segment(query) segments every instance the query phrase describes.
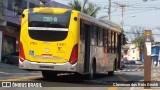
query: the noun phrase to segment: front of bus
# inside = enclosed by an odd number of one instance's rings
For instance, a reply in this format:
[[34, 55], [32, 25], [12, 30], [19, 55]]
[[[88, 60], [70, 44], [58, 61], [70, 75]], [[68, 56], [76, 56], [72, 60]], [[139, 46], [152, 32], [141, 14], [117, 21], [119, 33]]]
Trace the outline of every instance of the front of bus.
[[68, 9], [56, 8], [36, 8], [27, 10], [29, 9], [24, 10], [22, 17], [21, 27], [20, 40], [20, 50], [19, 67], [22, 69], [33, 70], [63, 72], [76, 72], [77, 70], [78, 50], [78, 41], [77, 37], [78, 29], [77, 31], [78, 26], [78, 22], [72, 18], [79, 16], [77, 15], [79, 14], [75, 12], [75, 13]]

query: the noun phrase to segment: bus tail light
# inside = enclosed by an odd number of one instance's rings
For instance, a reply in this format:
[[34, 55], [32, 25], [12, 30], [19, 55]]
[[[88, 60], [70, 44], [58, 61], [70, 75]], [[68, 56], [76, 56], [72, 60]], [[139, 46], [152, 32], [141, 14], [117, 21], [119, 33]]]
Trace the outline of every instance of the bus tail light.
[[19, 56], [20, 54], [19, 58], [20, 56], [20, 60], [22, 63], [25, 59], [24, 51], [22, 43], [20, 41], [20, 49]]
[[78, 44], [74, 45], [74, 46], [72, 50], [71, 55], [69, 61], [71, 64], [75, 64], [77, 62], [78, 54]]

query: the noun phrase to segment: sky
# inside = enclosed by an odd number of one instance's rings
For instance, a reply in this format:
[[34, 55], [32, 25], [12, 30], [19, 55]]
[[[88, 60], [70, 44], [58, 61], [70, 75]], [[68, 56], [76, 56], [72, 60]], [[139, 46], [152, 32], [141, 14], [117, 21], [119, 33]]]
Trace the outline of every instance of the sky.
[[[160, 0], [149, 0], [146, 2], [145, 2], [142, 0], [111, 0], [111, 21], [115, 22], [116, 23], [121, 26], [122, 19], [122, 15], [121, 14], [122, 10], [120, 6], [117, 4], [124, 4], [125, 6], [124, 11], [123, 22], [124, 20], [123, 28], [124, 26], [124, 31], [126, 35], [130, 42], [133, 39], [135, 35], [132, 33], [132, 29], [130, 28], [135, 26], [139, 28], [144, 28], [144, 30], [152, 30], [152, 36], [154, 37], [155, 41], [156, 42], [160, 42], [160, 29], [157, 28], [160, 27]], [[102, 9], [99, 12], [97, 16], [98, 17], [106, 15], [108, 15], [108, 0], [89, 0], [89, 2], [91, 2], [99, 6], [101, 6]], [[70, 2], [74, 0], [53, 0], [55, 1], [63, 4], [68, 5], [69, 1]], [[84, 0], [80, 0], [78, 1], [82, 1]], [[107, 17], [106, 19], [108, 19]]]

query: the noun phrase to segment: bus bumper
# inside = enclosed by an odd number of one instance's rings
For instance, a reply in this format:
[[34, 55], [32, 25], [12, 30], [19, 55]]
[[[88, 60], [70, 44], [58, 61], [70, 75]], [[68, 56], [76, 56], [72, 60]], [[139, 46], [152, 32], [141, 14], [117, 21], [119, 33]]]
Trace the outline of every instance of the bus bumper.
[[29, 70], [36, 70], [40, 71], [45, 70], [57, 71], [68, 72], [77, 72], [77, 63], [73, 65], [72, 66], [69, 62], [63, 63], [59, 63], [55, 64], [51, 63], [43, 63], [31, 62], [27, 60], [26, 60], [22, 62], [19, 62], [19, 68]]

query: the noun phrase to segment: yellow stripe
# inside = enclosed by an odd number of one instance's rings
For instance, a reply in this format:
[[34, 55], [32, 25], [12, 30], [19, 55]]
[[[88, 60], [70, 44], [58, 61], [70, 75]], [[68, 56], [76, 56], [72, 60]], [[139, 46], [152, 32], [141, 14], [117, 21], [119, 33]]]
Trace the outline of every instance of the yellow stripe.
[[117, 87], [111, 87], [107, 90], [117, 90]]
[[43, 76], [39, 75], [37, 76], [27, 76], [19, 78], [13, 78], [9, 79], [1, 80], [0, 81], [18, 81], [30, 79], [39, 78]]
[[118, 75], [117, 77], [121, 79], [123, 81], [127, 82], [128, 80], [124, 78], [123, 77]]
[[[119, 88], [117, 87], [113, 86], [107, 89], [108, 90], [117, 90]], [[119, 78], [123, 81], [127, 82], [128, 80], [124, 78], [123, 77], [118, 75], [117, 77]]]

